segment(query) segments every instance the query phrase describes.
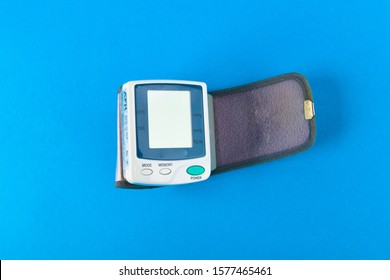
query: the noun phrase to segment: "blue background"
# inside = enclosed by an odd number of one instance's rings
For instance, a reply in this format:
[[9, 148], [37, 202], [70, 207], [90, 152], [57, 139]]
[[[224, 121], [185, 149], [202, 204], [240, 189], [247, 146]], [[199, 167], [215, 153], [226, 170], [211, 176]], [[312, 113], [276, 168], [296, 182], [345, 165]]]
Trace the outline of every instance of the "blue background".
[[[0, 1], [0, 259], [390, 259], [389, 113], [390, 89], [390, 3], [386, 1], [262, 1], [97, 1]], [[311, 85], [316, 104], [317, 122], [317, 142], [309, 151], [287, 158], [218, 175], [203, 183], [144, 191], [114, 189], [116, 154], [116, 90], [124, 81], [140, 79], [182, 79], [205, 81], [210, 90], [222, 89], [294, 71], [305, 74]]]

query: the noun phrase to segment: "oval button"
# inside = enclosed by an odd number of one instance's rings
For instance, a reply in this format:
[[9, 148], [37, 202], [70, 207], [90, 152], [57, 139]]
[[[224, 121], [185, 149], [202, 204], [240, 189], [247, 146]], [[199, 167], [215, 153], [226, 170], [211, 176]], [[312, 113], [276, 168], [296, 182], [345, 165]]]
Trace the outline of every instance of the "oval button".
[[194, 176], [203, 174], [205, 172], [205, 168], [201, 166], [197, 165], [193, 166], [190, 167], [186, 169], [188, 170], [186, 170], [189, 175], [193, 175]]
[[141, 172], [142, 175], [147, 176], [151, 175], [153, 172], [151, 169], [142, 169]]
[[171, 173], [171, 169], [167, 168], [164, 168], [160, 170], [160, 174], [163, 175], [167, 175]]

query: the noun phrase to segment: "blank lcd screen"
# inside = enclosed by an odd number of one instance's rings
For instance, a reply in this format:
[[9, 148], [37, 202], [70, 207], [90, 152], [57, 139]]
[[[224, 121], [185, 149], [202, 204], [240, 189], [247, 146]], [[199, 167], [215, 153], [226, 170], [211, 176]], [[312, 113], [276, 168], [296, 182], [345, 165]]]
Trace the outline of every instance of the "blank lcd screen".
[[192, 148], [192, 133], [191, 110], [191, 106], [190, 91], [164, 90], [147, 90], [149, 138], [149, 148]]

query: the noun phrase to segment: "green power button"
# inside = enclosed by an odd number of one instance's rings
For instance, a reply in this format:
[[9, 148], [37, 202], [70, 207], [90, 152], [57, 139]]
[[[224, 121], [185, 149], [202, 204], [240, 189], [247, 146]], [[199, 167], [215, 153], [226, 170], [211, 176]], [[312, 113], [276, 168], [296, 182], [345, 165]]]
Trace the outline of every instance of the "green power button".
[[203, 174], [205, 172], [205, 168], [201, 166], [195, 165], [196, 166], [192, 166], [188, 168], [186, 169], [188, 170], [186, 170], [189, 175], [193, 175], [194, 176]]

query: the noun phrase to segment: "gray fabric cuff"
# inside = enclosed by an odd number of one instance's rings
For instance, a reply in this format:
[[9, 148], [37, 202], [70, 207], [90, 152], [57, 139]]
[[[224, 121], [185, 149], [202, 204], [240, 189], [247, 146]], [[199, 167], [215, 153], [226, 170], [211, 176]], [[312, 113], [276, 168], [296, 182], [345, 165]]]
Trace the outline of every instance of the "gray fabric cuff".
[[311, 109], [313, 114], [312, 119], [306, 119], [309, 112], [305, 111], [305, 101], [313, 103], [310, 88], [306, 79], [302, 74], [292, 73], [233, 88], [211, 92], [213, 100], [216, 152], [216, 168], [213, 173], [271, 160], [290, 155], [307, 149], [314, 143], [315, 135], [315, 126], [314, 105]]

